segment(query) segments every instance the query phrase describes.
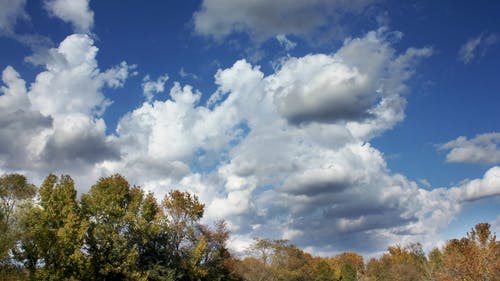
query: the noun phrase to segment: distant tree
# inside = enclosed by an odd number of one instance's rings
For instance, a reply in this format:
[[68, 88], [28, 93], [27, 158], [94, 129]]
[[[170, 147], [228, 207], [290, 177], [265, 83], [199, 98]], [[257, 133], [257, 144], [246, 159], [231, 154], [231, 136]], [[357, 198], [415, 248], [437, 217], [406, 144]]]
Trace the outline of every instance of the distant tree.
[[495, 235], [491, 233], [490, 226], [488, 223], [479, 223], [463, 239], [453, 239], [447, 242], [442, 251], [442, 255], [440, 258], [440, 270], [437, 274], [440, 280], [479, 280], [483, 281], [496, 280], [500, 280], [500, 254], [499, 243], [496, 239]]
[[289, 244], [287, 240], [274, 240], [257, 238], [248, 250], [249, 257], [242, 260], [238, 266], [238, 273], [246, 280], [311, 280], [313, 271], [311, 264], [312, 257], [298, 248], [294, 244]]
[[343, 280], [354, 280], [352, 281], [358, 280], [364, 271], [364, 264], [362, 256], [353, 252], [345, 252], [336, 256], [335, 258], [340, 267], [340, 279]]
[[319, 258], [315, 258], [315, 263], [312, 276], [313, 276], [312, 280], [317, 281], [335, 281], [337, 280], [336, 275], [335, 268], [332, 268], [327, 258], [321, 258], [317, 257]]
[[378, 280], [396, 281], [400, 280], [417, 281], [424, 280], [426, 274], [425, 270], [427, 261], [425, 254], [420, 243], [416, 243], [403, 247], [400, 245], [392, 246], [388, 247], [388, 253], [384, 254], [379, 260], [371, 259], [367, 265], [367, 272], [366, 274], [369, 280], [380, 281]]
[[426, 265], [425, 272], [425, 280], [434, 281], [438, 280], [438, 274], [442, 269], [442, 254], [438, 247], [435, 248], [429, 252], [428, 257], [428, 261]]

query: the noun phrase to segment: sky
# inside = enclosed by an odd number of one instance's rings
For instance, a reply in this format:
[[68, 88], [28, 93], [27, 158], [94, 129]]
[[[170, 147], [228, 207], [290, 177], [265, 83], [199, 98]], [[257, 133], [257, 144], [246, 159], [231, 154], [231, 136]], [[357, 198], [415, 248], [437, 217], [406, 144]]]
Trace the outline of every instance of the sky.
[[161, 198], [173, 188], [195, 193], [206, 206], [204, 221], [225, 219], [232, 234], [229, 246], [239, 252], [257, 237], [285, 239], [317, 255], [330, 255], [349, 250], [371, 257], [383, 252], [388, 245], [421, 242], [427, 251], [451, 238], [464, 236], [477, 222], [490, 222], [496, 231], [500, 230], [500, 9], [498, 1], [294, 0], [188, 0], [184, 1], [0, 0], [0, 174], [19, 172], [38, 185], [49, 173], [68, 174], [75, 179], [79, 193], [85, 193], [97, 179], [117, 173]]

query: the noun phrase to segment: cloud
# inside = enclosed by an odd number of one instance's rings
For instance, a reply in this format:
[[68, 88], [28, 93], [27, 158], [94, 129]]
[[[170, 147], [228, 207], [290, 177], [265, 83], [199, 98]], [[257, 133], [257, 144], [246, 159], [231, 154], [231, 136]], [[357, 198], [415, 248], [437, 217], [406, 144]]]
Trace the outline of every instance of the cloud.
[[18, 22], [23, 21], [29, 22], [30, 18], [25, 9], [26, 4], [26, 0], [0, 0], [0, 37], [6, 37], [13, 39], [19, 43], [28, 47], [32, 50], [33, 54], [26, 58], [25, 60], [31, 63], [35, 63], [40, 60], [40, 58], [46, 55], [46, 50], [52, 46], [52, 41], [47, 37], [37, 34], [26, 33], [22, 34], [16, 31], [16, 26]]
[[14, 29], [16, 24], [19, 20], [25, 20], [29, 19], [29, 17], [25, 10], [26, 0], [0, 0], [0, 36], [3, 33], [10, 34], [14, 33]]
[[423, 178], [424, 179], [419, 179], [419, 182], [424, 186], [428, 188], [432, 186], [432, 185], [427, 179]]
[[330, 1], [326, 0], [310, 0], [292, 1], [288, 0], [270, 1], [260, 0], [256, 1], [204, 0], [200, 9], [193, 16], [195, 31], [199, 34], [219, 40], [234, 33], [247, 33], [252, 40], [260, 42], [279, 35], [294, 35], [307, 37], [321, 27], [325, 26], [333, 20], [337, 22], [346, 14], [357, 14], [363, 11], [372, 1], [368, 0], [345, 1], [341, 0]]
[[200, 78], [196, 75], [196, 74], [188, 72], [187, 73], [183, 67], [182, 66], [179, 72], [180, 77], [184, 78], [188, 77], [189, 78], [194, 79], [196, 80]]
[[461, 47], [458, 53], [458, 59], [464, 63], [464, 64], [468, 64], [478, 57], [483, 57], [486, 53], [487, 49], [496, 43], [498, 39], [497, 35], [492, 33], [488, 35], [488, 34], [483, 33], [475, 37], [470, 39], [463, 45]]
[[[79, 34], [69, 36], [56, 48], [51, 49], [43, 64], [44, 68], [27, 89], [26, 83], [11, 66], [4, 70], [0, 108], [10, 109], [1, 112], [0, 144], [9, 143], [8, 149], [0, 150], [0, 171], [29, 170], [38, 175], [51, 171], [72, 173], [77, 179], [89, 184], [101, 176], [120, 172], [133, 183], [154, 191], [160, 197], [173, 187], [196, 193], [206, 205], [206, 221], [224, 217], [235, 236], [234, 245], [244, 245], [253, 237], [288, 238], [300, 246], [316, 252], [331, 253], [348, 249], [367, 253], [376, 252], [395, 242], [425, 241], [430, 244], [438, 239], [439, 230], [447, 225], [460, 211], [465, 202], [499, 194], [498, 167], [491, 168], [482, 178], [470, 180], [456, 187], [425, 190], [403, 175], [393, 173], [387, 166], [383, 153], [370, 144], [371, 138], [388, 130], [404, 119], [406, 84], [414, 72], [418, 61], [430, 55], [433, 51], [428, 48], [410, 48], [400, 53], [391, 46], [389, 31], [381, 29], [361, 37], [345, 40], [342, 47], [330, 54], [312, 54], [299, 58], [285, 57], [275, 72], [267, 74], [245, 60], [236, 61], [231, 67], [218, 70], [215, 76], [216, 90], [205, 105], [202, 101], [202, 93], [191, 86], [175, 82], [165, 98], [149, 99], [120, 118], [115, 133], [107, 134], [103, 114], [111, 102], [104, 96], [104, 90], [123, 86], [132, 67], [124, 62], [106, 70], [99, 70], [96, 58], [98, 50], [90, 36]], [[155, 81], [147, 79], [144, 84], [149, 82], [164, 86], [162, 78]]]
[[30, 168], [32, 163], [37, 159], [36, 155], [39, 150], [39, 146], [37, 142], [43, 134], [52, 127], [52, 118], [43, 115], [38, 112], [30, 109], [31, 104], [27, 95], [26, 84], [12, 66], [7, 66], [2, 73], [2, 81], [5, 85], [0, 88], [1, 95], [0, 100], [0, 165], [7, 168], [24, 170]]
[[452, 193], [456, 193], [460, 200], [467, 201], [472, 201], [484, 198], [500, 195], [500, 167], [496, 166], [489, 169], [484, 175], [482, 179], [476, 179], [464, 182], [457, 188], [453, 188], [449, 191]]
[[163, 75], [158, 77], [159, 78], [155, 81], [151, 81], [150, 75], [146, 75], [143, 79], [142, 87], [143, 89], [143, 94], [148, 102], [151, 102], [155, 94], [164, 92], [164, 86], [169, 77], [168, 77], [167, 73]]
[[50, 15], [58, 18], [72, 25], [75, 32], [80, 33], [90, 33], [94, 23], [94, 12], [90, 9], [89, 4], [89, 0], [45, 0], [44, 3], [45, 8], [49, 13]]
[[440, 150], [450, 150], [446, 157], [446, 162], [459, 163], [493, 164], [500, 163], [500, 133], [487, 133], [478, 135], [474, 138], [469, 140], [463, 136], [439, 146]]
[[[411, 241], [433, 234], [461, 209], [452, 205], [445, 190], [440, 194], [430, 193], [401, 175], [390, 173], [382, 153], [368, 143], [371, 138], [391, 128], [404, 118], [406, 82], [412, 75], [416, 62], [432, 53], [430, 48], [410, 49], [398, 54], [390, 45], [386, 31], [378, 30], [359, 38], [347, 39], [341, 48], [332, 54], [318, 54], [297, 58], [285, 58], [276, 72], [268, 75], [245, 60], [238, 60], [231, 68], [218, 70], [214, 78], [218, 88], [205, 105], [200, 104], [201, 93], [190, 87], [175, 83], [167, 99], [146, 102], [120, 120], [114, 141], [121, 149], [121, 160], [105, 161], [102, 166], [109, 173], [120, 172], [160, 194], [172, 186], [197, 193], [207, 206], [207, 219], [225, 218], [240, 244], [252, 237], [293, 238], [293, 243], [316, 250], [338, 251], [347, 248], [369, 251], [379, 250], [401, 238]], [[150, 170], [155, 171], [151, 178], [145, 178], [143, 168], [133, 163], [147, 163]], [[296, 95], [297, 102], [286, 96]]]
[[294, 49], [297, 45], [298, 44], [290, 40], [283, 34], [280, 34], [276, 36], [276, 38], [280, 45], [284, 47], [286, 51], [288, 51]]
[[[394, 51], [384, 39], [384, 31], [380, 30], [376, 32], [370, 32], [364, 38], [350, 39], [346, 40], [343, 47], [334, 55], [310, 55], [300, 58], [292, 58], [284, 61], [275, 78], [276, 98], [275, 102], [279, 113], [289, 121], [296, 124], [313, 121], [336, 122], [340, 120], [353, 121], [376, 119], [377, 107], [392, 99], [398, 100], [400, 95], [404, 90], [404, 82], [411, 74], [407, 67], [412, 64], [412, 60], [430, 55], [432, 51], [426, 48], [415, 51], [410, 50], [405, 54], [395, 57]], [[402, 111], [401, 107], [398, 111]]]
[[111, 159], [116, 159], [120, 156], [117, 148], [112, 145], [110, 136], [106, 136], [106, 127], [101, 115], [111, 102], [104, 96], [103, 89], [121, 87], [127, 78], [130, 67], [125, 62], [101, 72], [98, 67], [96, 57], [98, 51], [89, 35], [73, 34], [64, 39], [57, 48], [51, 48], [41, 62], [45, 70], [36, 75], [35, 80], [27, 90], [26, 83], [12, 67], [8, 66], [3, 70], [2, 80], [5, 85], [1, 87], [0, 106], [2, 110], [2, 122], [6, 123], [0, 127], [0, 142], [7, 144], [0, 152], [0, 164], [4, 170], [29, 171], [37, 176], [51, 172], [74, 172], [78, 175], [85, 174], [97, 163]]

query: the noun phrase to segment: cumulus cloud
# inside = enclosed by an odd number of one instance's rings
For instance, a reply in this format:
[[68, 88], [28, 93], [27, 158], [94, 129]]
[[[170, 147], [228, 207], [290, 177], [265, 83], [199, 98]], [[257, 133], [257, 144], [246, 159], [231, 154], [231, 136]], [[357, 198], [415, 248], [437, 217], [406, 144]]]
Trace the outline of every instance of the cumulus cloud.
[[101, 73], [97, 65], [96, 56], [98, 51], [89, 35], [73, 34], [64, 39], [57, 48], [50, 49], [43, 63], [45, 70], [39, 73], [27, 90], [26, 83], [12, 67], [7, 66], [2, 73], [2, 79], [4, 84], [1, 88], [0, 104], [4, 126], [0, 127], [0, 141], [7, 144], [0, 152], [0, 162], [5, 170], [28, 171], [38, 175], [57, 171], [84, 173], [105, 159], [117, 159], [119, 154], [116, 148], [112, 145], [110, 136], [106, 136], [106, 126], [101, 116], [106, 107], [111, 103], [104, 95], [103, 89], [121, 87], [127, 78], [130, 67], [124, 62]]
[[498, 38], [496, 34], [487, 34], [483, 33], [478, 36], [470, 39], [463, 45], [461, 47], [458, 53], [458, 59], [464, 63], [464, 64], [468, 64], [478, 57], [481, 57], [485, 55], [487, 50], [488, 49], [497, 42]]
[[75, 32], [80, 33], [89, 33], [93, 27], [94, 21], [94, 12], [90, 9], [89, 4], [89, 0], [45, 0], [44, 5], [46, 9], [50, 15], [58, 18], [72, 25]]
[[29, 19], [29, 17], [25, 10], [26, 0], [0, 0], [0, 36], [2, 33], [9, 34], [13, 33], [17, 21], [21, 20], [25, 20]]
[[0, 148], [0, 165], [5, 168], [25, 170], [36, 160], [39, 149], [37, 142], [39, 136], [43, 134], [52, 127], [52, 118], [43, 115], [36, 111], [31, 109], [31, 104], [27, 94], [26, 84], [14, 68], [7, 66], [2, 73], [2, 81], [4, 84], [0, 89], [1, 94], [0, 99]]
[[442, 150], [450, 150], [446, 157], [446, 162], [461, 163], [493, 164], [500, 163], [500, 133], [487, 133], [485, 134], [481, 134], [472, 139], [468, 139], [463, 136], [444, 144], [439, 147]]
[[[410, 50], [405, 54], [395, 57], [394, 51], [384, 39], [383, 29], [376, 32], [370, 32], [364, 38], [350, 39], [346, 40], [343, 47], [334, 55], [310, 55], [300, 58], [293, 58], [285, 61], [276, 76], [276, 103], [279, 113], [293, 123], [299, 123], [313, 121], [335, 122], [340, 120], [349, 121], [356, 121], [377, 119], [377, 106], [382, 107], [385, 102], [396, 103], [401, 100], [400, 95], [404, 90], [404, 81], [412, 74], [407, 66], [411, 66], [414, 59], [428, 56], [432, 53], [431, 49], [426, 48], [415, 51]], [[393, 122], [398, 122], [402, 116], [393, 116]], [[404, 108], [393, 108], [402, 114]], [[386, 110], [382, 109], [385, 115]], [[372, 123], [367, 126], [372, 127]]]
[[[172, 187], [197, 193], [206, 205], [206, 220], [225, 218], [234, 235], [233, 245], [246, 245], [251, 237], [289, 238], [300, 246], [316, 252], [330, 253], [350, 249], [365, 253], [378, 251], [395, 242], [436, 241], [440, 228], [446, 226], [460, 211], [465, 202], [499, 194], [498, 167], [491, 168], [482, 178], [470, 180], [456, 187], [425, 190], [404, 176], [390, 172], [382, 152], [370, 145], [371, 138], [390, 129], [404, 118], [406, 83], [413, 73], [417, 62], [433, 53], [429, 48], [411, 48], [400, 53], [392, 47], [386, 30], [377, 30], [360, 37], [346, 40], [341, 48], [330, 54], [313, 54], [297, 58], [285, 57], [275, 72], [266, 75], [256, 66], [242, 59], [215, 74], [216, 90], [205, 105], [201, 102], [203, 94], [191, 86], [175, 82], [166, 98], [149, 99], [120, 118], [115, 132], [108, 136], [102, 114], [110, 103], [103, 93], [104, 89], [123, 86], [131, 67], [124, 63], [101, 72], [96, 61], [97, 49], [89, 35], [68, 36], [57, 48], [51, 49], [42, 71], [28, 89], [18, 73], [9, 66], [4, 71], [0, 107], [10, 109], [0, 113], [9, 115], [1, 119], [0, 144], [11, 142], [16, 145], [0, 151], [0, 171], [9, 169], [66, 172], [72, 166], [78, 178], [85, 178], [90, 182], [100, 176], [118, 172], [161, 197]], [[17, 143], [13, 141], [14, 131], [25, 131], [30, 136]], [[165, 86], [163, 79], [149, 80], [143, 82], [160, 83], [150, 89], [154, 92]], [[10, 150], [22, 152], [16, 157]]]
[[155, 81], [151, 81], [151, 79], [149, 75], [147, 75], [143, 78], [143, 82], [142, 86], [143, 90], [143, 94], [148, 102], [152, 101], [153, 98], [155, 94], [164, 92], [164, 86], [169, 77], [168, 77], [167, 73], [163, 75], [158, 77], [159, 78]]
[[[285, 58], [276, 72], [266, 76], [260, 69], [244, 60], [237, 61], [232, 67], [219, 70], [214, 77], [218, 88], [205, 106], [199, 103], [201, 94], [191, 87], [176, 83], [170, 92], [170, 98], [146, 102], [120, 120], [114, 142], [121, 147], [121, 160], [105, 162], [102, 167], [110, 172], [121, 172], [146, 181], [145, 186], [161, 194], [172, 185], [197, 193], [207, 204], [207, 219], [224, 217], [239, 240], [233, 244], [244, 244], [245, 239], [257, 236], [280, 238], [293, 238], [294, 242], [311, 249], [333, 251], [346, 248], [359, 249], [359, 241], [364, 241], [363, 249], [379, 250], [399, 238], [416, 239], [435, 230], [460, 210], [448, 202], [447, 193], [431, 195], [403, 176], [391, 173], [381, 153], [367, 142], [374, 136], [391, 128], [404, 118], [406, 80], [411, 77], [417, 61], [432, 54], [432, 49], [411, 49], [398, 54], [387, 41], [387, 35], [384, 30], [369, 32], [365, 37], [348, 39], [336, 53], [310, 55], [299, 58]], [[152, 177], [145, 179], [140, 176], [142, 169], [132, 163], [145, 163], [154, 172]]]
[[260, 0], [256, 1], [204, 0], [200, 9], [194, 15], [194, 26], [197, 33], [219, 40], [233, 33], [243, 32], [248, 34], [252, 40], [259, 42], [276, 36], [280, 34], [292, 34], [306, 37], [317, 29], [328, 24], [333, 20], [339, 21], [346, 14], [356, 14], [361, 12], [373, 1], [369, 0], [346, 1], [340, 0], [331, 1], [327, 0], [306, 0], [296, 1], [286, 0], [272, 1]]

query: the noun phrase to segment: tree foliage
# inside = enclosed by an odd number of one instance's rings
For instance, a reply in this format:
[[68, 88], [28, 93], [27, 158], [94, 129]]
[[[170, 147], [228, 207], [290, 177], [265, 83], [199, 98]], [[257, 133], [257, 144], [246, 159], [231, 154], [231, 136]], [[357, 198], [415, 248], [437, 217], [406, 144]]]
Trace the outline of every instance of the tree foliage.
[[34, 197], [36, 190], [35, 186], [29, 183], [28, 182], [25, 176], [18, 174], [8, 174], [0, 177], [0, 280], [6, 280], [14, 278], [18, 275], [16, 266], [13, 265], [11, 260], [12, 250], [15, 245], [16, 239], [22, 232], [19, 226], [18, 215], [23, 204], [27, 203]]
[[157, 200], [153, 193], [146, 193], [139, 187], [130, 185], [124, 177], [118, 175], [102, 178], [79, 197], [73, 179], [67, 175], [58, 176], [50, 174], [37, 189], [20, 174], [0, 176], [0, 280], [185, 280], [312, 281], [344, 281], [349, 280], [396, 281], [489, 281], [500, 280], [500, 245], [488, 222], [477, 224], [464, 238], [448, 240], [443, 247], [434, 249], [426, 254], [419, 243], [391, 246], [380, 257], [371, 259], [365, 264], [362, 256], [353, 252], [345, 252], [329, 257], [314, 257], [288, 241], [256, 238], [242, 259], [235, 258], [226, 246], [230, 234], [223, 220], [209, 226], [201, 223], [205, 207], [193, 193], [177, 190], [170, 190], [162, 200]]

